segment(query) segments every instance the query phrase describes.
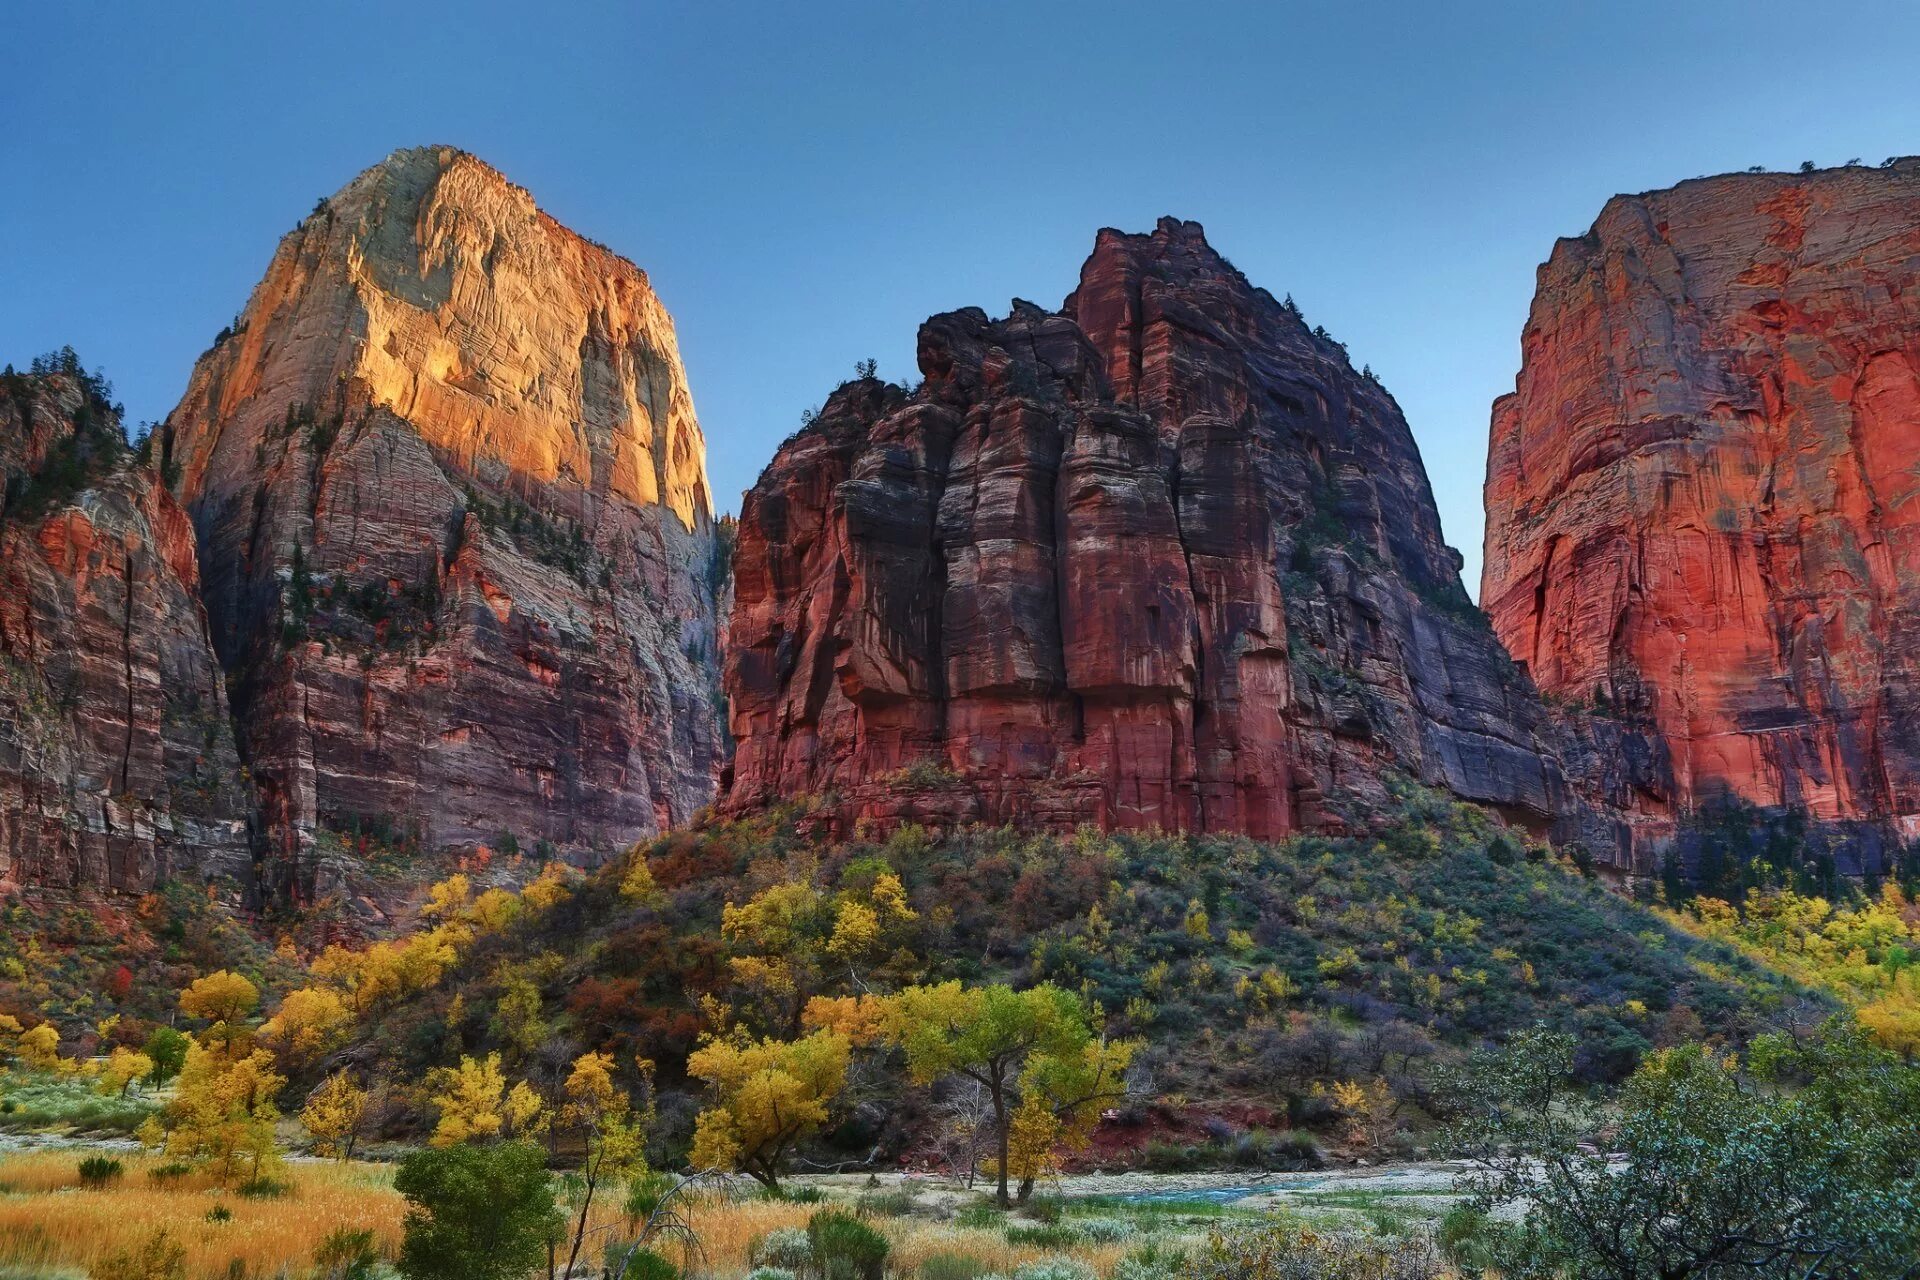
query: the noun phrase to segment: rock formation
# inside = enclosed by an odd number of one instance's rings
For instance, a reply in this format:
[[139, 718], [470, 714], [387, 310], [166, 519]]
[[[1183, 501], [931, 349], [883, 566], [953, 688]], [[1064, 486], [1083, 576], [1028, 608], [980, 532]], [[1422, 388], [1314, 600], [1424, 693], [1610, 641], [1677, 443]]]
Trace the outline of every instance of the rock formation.
[[228, 674], [245, 757], [258, 786], [279, 886], [305, 899], [337, 886], [351, 851], [475, 846], [608, 850], [685, 818], [710, 798], [723, 750], [716, 704], [714, 549], [702, 442], [668, 316], [638, 268], [541, 214], [527, 194], [472, 157], [447, 148], [400, 151], [324, 201], [283, 240], [242, 316], [198, 362], [185, 397], [165, 424], [164, 447], [194, 521], [214, 642]]
[[918, 336], [923, 384], [910, 392], [867, 377], [842, 386], [769, 465], [741, 512], [726, 676], [736, 746], [726, 803], [737, 810], [808, 792], [829, 797], [840, 822], [922, 820], [1240, 831], [1262, 837], [1349, 824], [1376, 808], [1396, 771], [1544, 824], [1569, 802], [1541, 707], [1463, 593], [1414, 442], [1392, 397], [1295, 309], [1252, 285], [1208, 246], [1199, 225], [1167, 219], [1146, 236], [1101, 231], [1076, 291], [1056, 313], [1020, 301], [999, 321], [974, 308], [932, 318]]
[[1889, 837], [1920, 838], [1920, 216], [1920, 159], [1880, 167], [1717, 177], [1610, 201], [1586, 236], [1560, 241], [1540, 273], [1515, 392], [1496, 403], [1489, 454], [1483, 603], [1503, 641], [1542, 689], [1584, 709], [1581, 720], [1651, 728], [1662, 749], [1636, 763], [1623, 797], [1638, 824], [1668, 831], [1724, 801], [1801, 812], [1839, 831], [1843, 869], [1875, 866]]
[[170, 875], [223, 880], [231, 893], [252, 883], [248, 796], [229, 723], [224, 679], [212, 651], [199, 601], [192, 527], [154, 472], [127, 459], [116, 410], [70, 356], [65, 368], [0, 379], [0, 683], [0, 886], [143, 892]]

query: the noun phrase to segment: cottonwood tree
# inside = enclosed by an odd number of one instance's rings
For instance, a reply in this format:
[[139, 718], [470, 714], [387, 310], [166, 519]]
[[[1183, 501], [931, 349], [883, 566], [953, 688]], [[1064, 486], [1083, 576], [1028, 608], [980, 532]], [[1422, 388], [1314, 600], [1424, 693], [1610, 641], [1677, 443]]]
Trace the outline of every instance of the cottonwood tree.
[[716, 1102], [697, 1116], [691, 1161], [699, 1169], [739, 1169], [771, 1189], [777, 1189], [780, 1169], [791, 1148], [825, 1124], [832, 1101], [845, 1087], [850, 1057], [849, 1038], [839, 1030], [823, 1029], [796, 1040], [750, 1039], [744, 1033], [712, 1038], [688, 1059], [688, 1075], [708, 1083]]
[[1010, 1206], [1009, 1177], [1019, 1178], [1021, 1200], [1029, 1195], [1046, 1156], [1063, 1137], [1085, 1135], [1105, 1103], [1125, 1095], [1125, 1071], [1136, 1046], [1108, 1043], [1095, 1036], [1088, 1016], [1075, 996], [1049, 983], [1019, 992], [1000, 984], [970, 988], [952, 980], [939, 985], [910, 987], [890, 1000], [886, 1037], [904, 1051], [910, 1077], [923, 1086], [953, 1074], [975, 1081], [986, 1090], [992, 1114], [998, 1204]]

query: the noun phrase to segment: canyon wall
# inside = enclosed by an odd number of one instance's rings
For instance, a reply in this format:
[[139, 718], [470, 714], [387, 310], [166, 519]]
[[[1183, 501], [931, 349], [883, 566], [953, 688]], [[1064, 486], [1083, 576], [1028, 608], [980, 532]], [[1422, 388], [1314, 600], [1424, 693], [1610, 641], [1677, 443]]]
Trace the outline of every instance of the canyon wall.
[[1487, 525], [1481, 602], [1516, 661], [1579, 722], [1650, 733], [1660, 748], [1622, 771], [1628, 820], [1658, 838], [1705, 811], [1733, 804], [1805, 814], [1847, 871], [1881, 866], [1893, 844], [1920, 837], [1920, 265], [1920, 159], [1807, 173], [1728, 175], [1610, 201], [1586, 236], [1560, 241], [1540, 273], [1515, 391], [1495, 405], [1486, 484]]
[[471, 156], [444, 147], [400, 151], [324, 201], [284, 239], [243, 313], [196, 365], [186, 395], [164, 425], [162, 449], [196, 529], [204, 598], [269, 838], [275, 890], [305, 901], [334, 891], [365, 864], [452, 846], [594, 855], [684, 820], [711, 797], [724, 749], [717, 694], [716, 555], [703, 445], [669, 318], [641, 270], [541, 213], [526, 193]]
[[1193, 224], [1166, 218], [1148, 235], [1101, 231], [1075, 291], [1056, 312], [1018, 301], [1004, 320], [970, 309], [931, 318], [918, 335], [922, 383], [912, 391], [865, 377], [840, 387], [814, 419], [782, 447], [742, 506], [726, 675], [736, 747], [725, 803], [736, 810], [810, 793], [843, 825], [975, 821], [1243, 832], [1260, 837], [1349, 827], [1386, 806], [1392, 777], [1409, 776], [1547, 828], [1573, 806], [1550, 720], [1464, 594], [1412, 436], [1393, 398], [1334, 341], [1231, 267]]
[[152, 470], [128, 458], [116, 412], [75, 362], [66, 371], [0, 377], [0, 892], [22, 887], [139, 893], [172, 876], [217, 882], [234, 898], [253, 887], [250, 805], [229, 721], [224, 679], [212, 649], [201, 609], [191, 523]]

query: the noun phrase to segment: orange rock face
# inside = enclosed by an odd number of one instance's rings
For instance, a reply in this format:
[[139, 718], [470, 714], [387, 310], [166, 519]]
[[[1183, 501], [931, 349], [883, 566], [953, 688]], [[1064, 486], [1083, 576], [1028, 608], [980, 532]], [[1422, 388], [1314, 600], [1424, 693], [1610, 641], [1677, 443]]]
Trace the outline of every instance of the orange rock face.
[[1633, 779], [1626, 806], [1652, 834], [1722, 799], [1799, 810], [1842, 831], [1846, 865], [1873, 866], [1889, 837], [1920, 837], [1920, 358], [1920, 160], [1882, 168], [1718, 177], [1610, 202], [1587, 236], [1561, 241], [1541, 271], [1515, 392], [1495, 405], [1486, 487], [1487, 535], [1481, 602], [1510, 651], [1543, 690], [1657, 734], [1668, 760]]
[[540, 214], [529, 196], [473, 157], [446, 148], [400, 151], [335, 194], [285, 237], [236, 327], [202, 357], [165, 434], [195, 524], [213, 637], [230, 677], [243, 751], [257, 781], [279, 886], [307, 898], [340, 886], [368, 833], [415, 848], [542, 843], [588, 856], [682, 821], [710, 798], [723, 749], [716, 705], [714, 551], [704, 449], [669, 318], [638, 268]]
[[1348, 824], [1378, 805], [1395, 771], [1547, 823], [1568, 800], [1543, 711], [1465, 598], [1409, 431], [1390, 395], [1349, 363], [1343, 349], [1220, 259], [1194, 224], [1166, 219], [1148, 236], [1102, 231], [1075, 294], [1055, 313], [1019, 301], [1002, 321], [972, 309], [934, 317], [919, 332], [920, 387], [910, 392], [869, 378], [844, 385], [773, 461], [742, 506], [726, 673], [736, 749], [726, 803], [742, 809], [805, 793], [829, 796], [838, 821], [976, 821], [1246, 832], [1261, 837]]
[[145, 893], [166, 877], [223, 878], [229, 893], [251, 888], [250, 799], [240, 777], [222, 673], [215, 659], [199, 602], [191, 525], [154, 473], [124, 459], [113, 412], [72, 375], [58, 374], [0, 381], [0, 619], [0, 886]]

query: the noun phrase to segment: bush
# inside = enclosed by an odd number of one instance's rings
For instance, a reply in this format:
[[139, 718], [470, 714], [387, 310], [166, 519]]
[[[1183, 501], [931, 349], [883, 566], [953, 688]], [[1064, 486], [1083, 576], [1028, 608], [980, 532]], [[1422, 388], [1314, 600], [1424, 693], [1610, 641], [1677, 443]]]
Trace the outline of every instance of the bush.
[[184, 1280], [186, 1247], [174, 1240], [165, 1229], [152, 1233], [140, 1246], [112, 1254], [95, 1265], [91, 1273], [93, 1280]]
[[750, 1261], [771, 1267], [799, 1271], [809, 1267], [813, 1260], [813, 1247], [809, 1232], [796, 1226], [772, 1230], [750, 1249]]
[[214, 1225], [221, 1225], [231, 1221], [233, 1216], [231, 1209], [224, 1205], [216, 1204], [204, 1215], [205, 1221]]
[[151, 1181], [163, 1187], [179, 1181], [191, 1173], [191, 1166], [182, 1162], [168, 1162], [149, 1169], [148, 1176]]
[[666, 1258], [653, 1250], [643, 1247], [635, 1250], [627, 1260], [623, 1280], [680, 1280], [680, 1270]]
[[1080, 1242], [1082, 1237], [1079, 1231], [1072, 1226], [1050, 1223], [1030, 1225], [1013, 1225], [1006, 1228], [1005, 1237], [1008, 1244], [1057, 1249], [1070, 1247]]
[[980, 1280], [988, 1274], [985, 1265], [974, 1256], [953, 1252], [937, 1252], [923, 1257], [918, 1272], [919, 1280]]
[[1136, 1237], [1138, 1229], [1133, 1222], [1123, 1218], [1105, 1217], [1091, 1217], [1079, 1220], [1074, 1224], [1082, 1238], [1091, 1243], [1104, 1244], [1122, 1243]]
[[1321, 1234], [1308, 1228], [1285, 1224], [1229, 1233], [1215, 1232], [1199, 1256], [1188, 1260], [1177, 1274], [1184, 1280], [1336, 1280], [1437, 1280], [1446, 1274], [1434, 1243], [1423, 1234], [1386, 1239], [1355, 1233]]
[[755, 1268], [748, 1276], [746, 1280], [797, 1280], [796, 1273], [785, 1268], [765, 1266]]
[[97, 1155], [84, 1158], [78, 1164], [78, 1175], [82, 1186], [91, 1189], [102, 1189], [121, 1178], [124, 1171], [122, 1163], [117, 1159]]
[[236, 1194], [248, 1199], [282, 1199], [291, 1195], [293, 1189], [289, 1183], [269, 1178], [262, 1177], [249, 1180], [240, 1184], [236, 1189]]
[[541, 1147], [524, 1141], [485, 1147], [466, 1145], [420, 1150], [404, 1159], [392, 1184], [409, 1202], [399, 1268], [406, 1280], [515, 1280], [545, 1263], [547, 1241], [563, 1228]]
[[1096, 1280], [1095, 1272], [1087, 1264], [1068, 1257], [1055, 1257], [1038, 1260], [1018, 1267], [1013, 1274], [1012, 1280]]
[[373, 1230], [353, 1230], [342, 1227], [330, 1232], [315, 1250], [314, 1258], [319, 1280], [369, 1280], [380, 1259]]
[[852, 1214], [837, 1208], [815, 1212], [809, 1220], [807, 1231], [815, 1265], [822, 1280], [882, 1280], [890, 1247], [884, 1236]]

